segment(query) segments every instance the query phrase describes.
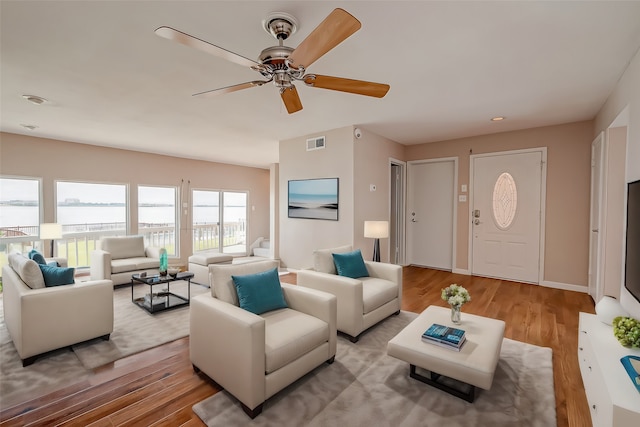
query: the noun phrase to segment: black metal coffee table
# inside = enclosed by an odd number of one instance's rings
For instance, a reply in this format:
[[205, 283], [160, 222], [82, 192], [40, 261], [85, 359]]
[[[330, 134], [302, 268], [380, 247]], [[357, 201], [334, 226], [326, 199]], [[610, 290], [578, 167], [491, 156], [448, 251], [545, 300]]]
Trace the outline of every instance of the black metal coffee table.
[[[191, 280], [195, 275], [190, 272], [181, 272], [174, 277], [169, 275], [163, 276], [158, 275], [144, 276], [137, 274], [132, 275], [131, 286], [131, 294], [132, 302], [152, 314], [177, 308], [190, 304], [190, 290]], [[177, 281], [187, 281], [187, 297], [175, 294], [170, 291], [170, 283]], [[134, 283], [143, 283], [150, 287], [149, 293], [142, 297], [134, 298]], [[154, 286], [164, 286], [160, 292], [154, 292]]]

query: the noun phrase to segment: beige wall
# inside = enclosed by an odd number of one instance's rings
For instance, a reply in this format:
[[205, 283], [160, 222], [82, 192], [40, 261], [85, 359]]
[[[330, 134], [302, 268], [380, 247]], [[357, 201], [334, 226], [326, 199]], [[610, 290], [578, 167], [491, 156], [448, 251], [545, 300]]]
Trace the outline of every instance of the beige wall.
[[[248, 245], [260, 236], [269, 237], [269, 170], [178, 158], [160, 155], [86, 145], [50, 139], [45, 139], [0, 132], [0, 173], [4, 175], [42, 178], [43, 190], [44, 222], [55, 222], [54, 189], [56, 180], [71, 180], [129, 184], [130, 205], [137, 205], [136, 185], [163, 185], [180, 187], [183, 179], [185, 191], [190, 180], [190, 188], [249, 191], [249, 218]], [[186, 217], [182, 208], [181, 213], [180, 254], [183, 263], [192, 252], [189, 209]], [[137, 211], [131, 208], [130, 221], [133, 233], [137, 232]]]
[[[403, 160], [405, 156], [404, 152], [406, 147], [402, 145], [371, 132], [364, 128], [359, 128], [363, 131], [360, 139], [355, 139], [354, 152], [354, 219], [353, 242], [355, 248], [361, 248], [364, 259], [372, 259], [373, 247], [373, 239], [364, 238], [364, 220], [390, 220], [390, 159]], [[389, 262], [389, 239], [380, 239], [381, 252], [381, 262]], [[376, 185], [376, 192], [370, 191], [370, 184]]]
[[[622, 127], [627, 127], [626, 138], [626, 182], [632, 182], [640, 179], [640, 50], [635, 55], [602, 108], [596, 116], [593, 132], [594, 136], [603, 131], [611, 141], [609, 128]], [[624, 308], [634, 317], [640, 318], [640, 305], [626, 290], [622, 282], [623, 276], [621, 272], [620, 282], [620, 301]], [[614, 140], [626, 135], [618, 135], [612, 130]], [[605, 293], [609, 290], [611, 285], [605, 284]], [[622, 268], [623, 259], [619, 259], [619, 263]], [[626, 216], [625, 205], [621, 207]]]
[[[406, 147], [406, 161], [452, 157], [459, 157], [458, 185], [469, 184], [470, 154], [477, 154], [540, 147], [547, 147], [547, 183], [545, 250], [544, 258], [545, 268], [544, 281], [565, 285], [587, 286], [588, 277], [590, 173], [590, 150], [593, 122], [587, 121], [576, 123], [480, 136], [411, 146]], [[468, 271], [469, 203], [458, 203], [458, 212], [455, 269]]]
[[[326, 248], [353, 243], [354, 221], [354, 147], [352, 126], [299, 137], [279, 142], [279, 152], [280, 232], [279, 252], [282, 266], [293, 268], [307, 268], [313, 265], [312, 254], [315, 249]], [[287, 199], [288, 180], [302, 179], [329, 178], [339, 177], [339, 221], [288, 218]], [[326, 136], [326, 148], [318, 150], [306, 151], [306, 138]]]

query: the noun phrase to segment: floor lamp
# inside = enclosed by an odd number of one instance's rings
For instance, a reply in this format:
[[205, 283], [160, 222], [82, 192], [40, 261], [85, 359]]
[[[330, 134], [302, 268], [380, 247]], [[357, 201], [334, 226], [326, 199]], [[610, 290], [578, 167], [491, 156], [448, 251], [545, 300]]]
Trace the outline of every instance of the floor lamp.
[[41, 240], [51, 240], [51, 248], [50, 257], [54, 257], [54, 240], [62, 238], [62, 225], [57, 223], [40, 223], [40, 229], [39, 236]]
[[374, 244], [373, 261], [380, 262], [380, 245], [379, 238], [389, 238], [389, 225], [388, 221], [365, 221], [364, 226], [364, 238], [375, 238]]

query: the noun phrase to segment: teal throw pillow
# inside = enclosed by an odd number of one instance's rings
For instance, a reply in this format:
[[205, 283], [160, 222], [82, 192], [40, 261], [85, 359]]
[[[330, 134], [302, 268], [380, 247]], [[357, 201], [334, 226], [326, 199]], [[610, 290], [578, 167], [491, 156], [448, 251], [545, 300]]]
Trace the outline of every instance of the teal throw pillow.
[[369, 277], [368, 271], [365, 264], [360, 249], [351, 252], [341, 253], [336, 253], [332, 254], [334, 262], [338, 275], [352, 278]]
[[238, 276], [232, 275], [232, 279], [236, 288], [240, 307], [255, 314], [261, 314], [265, 312], [283, 308], [287, 308], [280, 283], [277, 268], [254, 274]]
[[50, 287], [70, 284], [74, 284], [74, 268], [55, 267], [44, 264], [39, 264], [40, 269], [41, 269], [45, 284], [46, 287]]
[[46, 261], [44, 256], [36, 250], [34, 249], [28, 253], [28, 257], [34, 261], [39, 264], [46, 264]]

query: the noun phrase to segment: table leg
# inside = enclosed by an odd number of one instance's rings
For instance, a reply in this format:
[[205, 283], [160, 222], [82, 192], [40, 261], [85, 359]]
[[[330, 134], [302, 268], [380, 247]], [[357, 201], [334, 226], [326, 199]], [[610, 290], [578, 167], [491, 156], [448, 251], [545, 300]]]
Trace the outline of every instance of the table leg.
[[410, 377], [426, 384], [430, 385], [473, 404], [475, 397], [475, 386], [461, 382], [460, 383], [470, 387], [469, 391], [466, 393], [457, 389], [437, 381], [442, 375], [429, 371], [431, 379], [416, 372], [416, 366], [410, 363]]

